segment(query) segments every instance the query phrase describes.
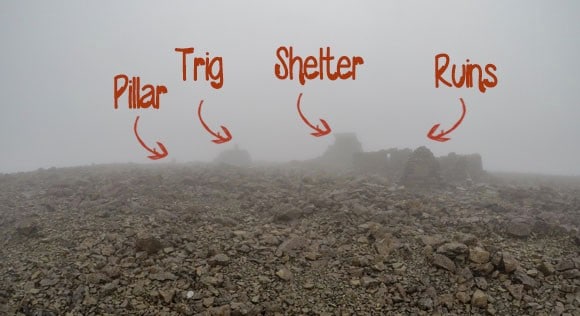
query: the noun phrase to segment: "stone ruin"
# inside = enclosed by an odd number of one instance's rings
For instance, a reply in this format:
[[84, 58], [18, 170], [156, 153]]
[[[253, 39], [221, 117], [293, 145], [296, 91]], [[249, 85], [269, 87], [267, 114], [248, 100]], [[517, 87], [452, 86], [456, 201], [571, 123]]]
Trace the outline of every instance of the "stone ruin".
[[372, 174], [387, 175], [389, 169], [388, 156], [387, 152], [384, 149], [379, 151], [371, 152], [358, 152], [353, 154], [353, 165], [354, 169], [357, 173], [368, 174]]
[[363, 152], [355, 153], [353, 157], [354, 169], [356, 172], [366, 174], [374, 174], [386, 176], [393, 179], [399, 179], [402, 175], [402, 173], [409, 158], [413, 151], [407, 148], [403, 149], [391, 148], [386, 150], [381, 150], [373, 152]]
[[229, 149], [222, 152], [213, 160], [217, 163], [222, 163], [235, 166], [247, 166], [251, 165], [252, 161], [251, 157], [248, 151], [240, 149], [237, 144], [233, 149]]
[[363, 152], [361, 144], [354, 133], [335, 134], [335, 143], [328, 147], [324, 154], [315, 161], [326, 167], [331, 166], [353, 171], [362, 174], [373, 174], [387, 177], [407, 186], [432, 186], [444, 183], [458, 183], [466, 181], [480, 181], [485, 175], [482, 163], [482, 159], [479, 154], [463, 155], [451, 153], [446, 156], [437, 157], [425, 146], [419, 147], [414, 151], [408, 148], [401, 149], [393, 148], [371, 152]]
[[408, 148], [401, 149], [395, 148], [391, 148], [387, 150], [389, 159], [388, 163], [389, 165], [388, 176], [393, 179], [400, 179], [409, 158], [413, 152], [413, 150]]
[[478, 181], [482, 179], [485, 174], [483, 168], [482, 159], [479, 154], [463, 155], [459, 155], [455, 153], [450, 153], [446, 156], [443, 156], [438, 158], [441, 169], [442, 177], [448, 182], [460, 182], [466, 180]]
[[333, 167], [346, 168], [352, 168], [354, 164], [353, 158], [355, 154], [363, 152], [361, 143], [359, 142], [355, 133], [334, 133], [335, 140], [334, 144], [330, 145], [321, 157], [319, 157], [316, 161]]
[[441, 175], [441, 169], [438, 161], [430, 150], [424, 146], [422, 146], [413, 151], [406, 164], [401, 178], [400, 179], [400, 183], [406, 186], [413, 187], [429, 187], [440, 186], [443, 182]]

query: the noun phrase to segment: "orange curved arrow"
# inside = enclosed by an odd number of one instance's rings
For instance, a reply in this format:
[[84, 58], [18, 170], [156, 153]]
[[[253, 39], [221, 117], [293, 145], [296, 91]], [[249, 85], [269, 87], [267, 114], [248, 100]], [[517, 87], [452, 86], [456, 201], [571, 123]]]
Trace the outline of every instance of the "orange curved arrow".
[[161, 152], [159, 153], [156, 148], [150, 149], [144, 142], [140, 137], [138, 134], [137, 129], [138, 121], [140, 117], [138, 116], [137, 115], [134, 125], [134, 132], [137, 138], [137, 139], [143, 148], [144, 148], [152, 154], [152, 155], [147, 157], [151, 159], [156, 160], [161, 159], [167, 156], [168, 152], [164, 145], [160, 142], [156, 142]]
[[435, 134], [436, 130], [440, 127], [440, 124], [435, 124], [430, 130], [427, 135], [427, 137], [435, 141], [444, 142], [445, 142], [451, 139], [447, 137], [444, 136], [446, 136], [453, 131], [460, 125], [464, 118], [466, 113], [466, 106], [462, 98], [458, 99], [460, 100], [462, 107], [462, 114], [460, 118], [450, 129], [446, 131], [442, 129], [441, 130], [439, 134]]
[[301, 111], [300, 105], [301, 101], [302, 93], [300, 93], [297, 102], [297, 107], [299, 114], [301, 118], [308, 126], [314, 130], [316, 131], [310, 134], [316, 137], [320, 137], [329, 134], [331, 131], [331, 129], [327, 122], [323, 119], [319, 119], [323, 127], [323, 129], [322, 129], [317, 125], [315, 126], [308, 121]]
[[220, 132], [214, 133], [203, 120], [201, 113], [201, 111], [202, 105], [204, 101], [202, 99], [198, 107], [198, 116], [202, 125], [206, 131], [212, 135], [217, 138], [211, 141], [215, 143], [219, 144], [227, 142], [231, 140], [232, 136], [228, 129], [224, 126], [220, 126], [225, 135], [225, 137], [220, 134]]

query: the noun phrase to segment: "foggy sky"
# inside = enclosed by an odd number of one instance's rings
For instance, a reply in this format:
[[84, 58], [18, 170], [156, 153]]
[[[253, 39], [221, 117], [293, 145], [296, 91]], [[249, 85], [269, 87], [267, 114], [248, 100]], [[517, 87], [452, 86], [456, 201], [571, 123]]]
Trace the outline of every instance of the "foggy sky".
[[[0, 5], [0, 84], [1, 88], [0, 139], [0, 172], [24, 171], [39, 168], [118, 162], [149, 162], [148, 154], [138, 143], [132, 130], [136, 115], [140, 115], [139, 132], [146, 143], [164, 142], [170, 155], [162, 161], [199, 161], [213, 159], [219, 152], [236, 144], [250, 151], [254, 159], [280, 161], [318, 157], [335, 138], [331, 135], [315, 139], [296, 111], [296, 98], [302, 91], [302, 110], [313, 123], [325, 118], [335, 132], [356, 132], [366, 151], [427, 145], [437, 156], [449, 153], [481, 153], [485, 169], [580, 175], [580, 36], [580, 4], [576, 1], [512, 1], [189, 1], [168, 3], [156, 1], [3, 1]], [[319, 47], [330, 47], [334, 56], [363, 56], [365, 64], [357, 67], [357, 80], [310, 80], [303, 86], [296, 82], [274, 78], [275, 50], [281, 46], [292, 46], [297, 56], [317, 55]], [[462, 65], [468, 58], [472, 63], [497, 65], [498, 85], [482, 93], [474, 88], [434, 88], [434, 55], [447, 52], [453, 64]], [[161, 96], [160, 109], [129, 110], [122, 101], [118, 110], [113, 107], [113, 77], [118, 74], [140, 76], [142, 83], [164, 84], [169, 92]], [[181, 55], [173, 50], [178, 47], [195, 47], [194, 56], [223, 57], [224, 85], [217, 91], [204, 81], [181, 81]], [[425, 135], [434, 123], [441, 123], [442, 128], [450, 128], [461, 115], [460, 96], [468, 106], [465, 120], [445, 144], [429, 140]], [[216, 146], [196, 118], [197, 104], [204, 99], [204, 119], [214, 130], [224, 124], [233, 134], [232, 142]]]

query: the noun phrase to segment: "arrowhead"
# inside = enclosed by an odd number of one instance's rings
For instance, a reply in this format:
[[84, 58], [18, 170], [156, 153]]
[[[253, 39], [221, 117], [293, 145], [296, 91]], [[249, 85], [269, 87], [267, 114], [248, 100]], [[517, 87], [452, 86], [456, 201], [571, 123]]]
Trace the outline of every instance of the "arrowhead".
[[430, 130], [427, 135], [427, 137], [435, 141], [444, 142], [445, 142], [451, 139], [450, 138], [444, 137], [448, 133], [443, 130], [438, 134], [435, 134], [436, 130], [439, 128], [440, 124], [435, 124]]
[[432, 138], [433, 140], [441, 142], [445, 142], [449, 140], [450, 140], [450, 138], [442, 137], [440, 136], [442, 135], [438, 135], [437, 138]]
[[166, 148], [162, 143], [158, 142], [157, 143], [157, 144], [162, 153], [157, 152], [157, 149], [154, 148], [153, 151], [153, 155], [147, 157], [153, 160], [156, 160], [161, 159], [167, 156], [168, 154], [168, 152]]
[[232, 139], [232, 135], [231, 134], [227, 128], [223, 126], [220, 126], [225, 135], [225, 137], [223, 136], [218, 132], [217, 136], [217, 139], [211, 141], [217, 144], [220, 144], [225, 143], [231, 140]]
[[462, 107], [462, 114], [460, 118], [450, 129], [446, 131], [442, 129], [441, 129], [440, 133], [436, 134], [435, 134], [437, 129], [439, 128], [440, 124], [435, 124], [430, 130], [427, 135], [427, 137], [435, 141], [444, 142], [445, 142], [451, 139], [447, 137], [444, 137], [453, 131], [460, 125], [464, 118], [466, 113], [466, 107], [464, 102], [462, 98], [460, 98], [460, 100]]
[[317, 125], [315, 129], [318, 132], [314, 132], [310, 134], [313, 135], [313, 136], [318, 137], [324, 136], [330, 133], [331, 131], [331, 129], [327, 122], [323, 119], [320, 119], [321, 124], [323, 125], [323, 129], [322, 129]]

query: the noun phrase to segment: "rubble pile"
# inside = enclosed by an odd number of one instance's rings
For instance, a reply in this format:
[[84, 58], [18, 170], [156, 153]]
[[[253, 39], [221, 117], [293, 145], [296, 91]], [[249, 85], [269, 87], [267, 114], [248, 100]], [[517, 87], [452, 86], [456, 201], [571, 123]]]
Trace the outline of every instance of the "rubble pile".
[[[43, 170], [0, 176], [0, 315], [580, 315], [579, 187], [560, 187], [477, 184], [469, 186], [446, 186], [439, 190], [417, 191], [389, 184], [382, 177], [340, 175], [285, 166], [243, 168], [225, 165], [162, 164], [157, 166], [130, 164]], [[403, 178], [409, 183], [435, 180], [437, 161], [425, 147], [412, 153]]]

